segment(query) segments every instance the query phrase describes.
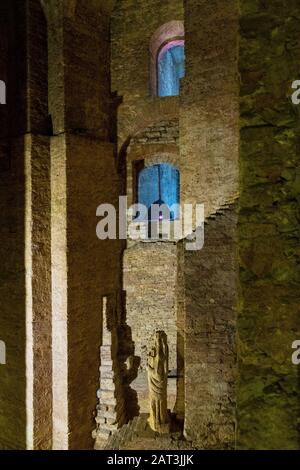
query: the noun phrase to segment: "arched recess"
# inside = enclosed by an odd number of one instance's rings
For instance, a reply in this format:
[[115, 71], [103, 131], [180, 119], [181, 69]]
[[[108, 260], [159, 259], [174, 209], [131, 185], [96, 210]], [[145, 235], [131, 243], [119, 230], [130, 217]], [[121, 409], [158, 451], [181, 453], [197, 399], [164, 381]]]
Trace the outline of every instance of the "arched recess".
[[176, 42], [184, 40], [184, 23], [181, 21], [171, 21], [166, 23], [157, 29], [153, 35], [150, 42], [150, 88], [152, 96], [157, 96], [158, 92], [157, 58], [160, 52], [168, 43], [176, 45]]
[[179, 105], [177, 97], [169, 97], [164, 100], [149, 100], [133, 105], [126, 105], [122, 104], [119, 109], [118, 143], [118, 168], [120, 169], [126, 160], [127, 150], [131, 142], [132, 138], [149, 126], [153, 125], [162, 120], [170, 120], [177, 119], [179, 115]]

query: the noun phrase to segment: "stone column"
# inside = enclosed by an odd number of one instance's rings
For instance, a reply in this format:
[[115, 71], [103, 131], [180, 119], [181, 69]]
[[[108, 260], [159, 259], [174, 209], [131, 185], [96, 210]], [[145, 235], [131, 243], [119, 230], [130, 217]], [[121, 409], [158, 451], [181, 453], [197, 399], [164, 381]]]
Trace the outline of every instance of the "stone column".
[[111, 305], [108, 309], [108, 299], [112, 300], [112, 298], [103, 297], [103, 319], [102, 342], [100, 349], [100, 387], [97, 394], [99, 401], [97, 408], [97, 414], [96, 418], [97, 428], [92, 435], [96, 439], [95, 446], [96, 449], [101, 449], [110, 435], [125, 423], [126, 419], [120, 373], [118, 366], [118, 349], [117, 326], [116, 309]]
[[93, 447], [92, 431], [94, 426], [94, 414], [99, 370], [99, 353], [102, 325], [101, 298], [108, 292], [118, 291], [120, 283], [120, 244], [118, 240], [98, 240], [96, 234], [97, 217], [96, 210], [101, 203], [111, 203], [117, 208], [120, 189], [119, 180], [114, 157], [114, 145], [110, 140], [109, 21], [109, 12], [101, 7], [108, 2], [88, 0], [84, 2], [68, 1], [44, 2], [48, 20], [49, 42], [49, 104], [54, 134], [51, 139], [51, 231], [52, 282], [53, 382], [53, 449], [88, 449]]
[[48, 112], [47, 101], [47, 29], [46, 20], [38, 0], [27, 0], [23, 2], [13, 2], [4, 0], [1, 4], [1, 15], [5, 22], [5, 28], [1, 30], [1, 43], [6, 51], [1, 67], [6, 68], [7, 98], [5, 117], [6, 125], [5, 165], [1, 165], [0, 173], [1, 227], [1, 267], [2, 271], [0, 321], [1, 338], [6, 342], [6, 364], [1, 372], [0, 385], [0, 448], [50, 449], [52, 439], [51, 342], [50, 217], [50, 156], [47, 120]]

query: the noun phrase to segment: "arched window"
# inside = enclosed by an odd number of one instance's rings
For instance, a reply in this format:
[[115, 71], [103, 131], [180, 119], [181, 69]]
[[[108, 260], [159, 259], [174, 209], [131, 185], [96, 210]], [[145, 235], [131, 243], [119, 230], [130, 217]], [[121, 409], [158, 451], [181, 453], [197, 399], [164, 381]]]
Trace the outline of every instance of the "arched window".
[[157, 29], [153, 35], [150, 42], [150, 86], [152, 96], [175, 96], [179, 94], [180, 80], [185, 74], [184, 32], [184, 26], [182, 21], [170, 21]]
[[180, 188], [179, 171], [173, 165], [165, 163], [160, 163], [145, 168], [138, 174], [138, 202], [146, 207], [148, 211], [148, 218], [150, 221], [151, 215], [151, 206], [155, 204], [160, 206], [165, 205], [168, 209], [168, 213], [166, 216], [165, 212], [158, 212], [156, 217], [152, 215], [152, 219], [161, 219], [165, 218], [173, 220], [179, 217], [179, 209], [171, 206], [180, 202]]
[[178, 96], [180, 89], [180, 79], [184, 77], [185, 73], [185, 63], [184, 40], [176, 40], [168, 43], [162, 48], [158, 55], [157, 62], [158, 84], [158, 96], [164, 97], [165, 96]]

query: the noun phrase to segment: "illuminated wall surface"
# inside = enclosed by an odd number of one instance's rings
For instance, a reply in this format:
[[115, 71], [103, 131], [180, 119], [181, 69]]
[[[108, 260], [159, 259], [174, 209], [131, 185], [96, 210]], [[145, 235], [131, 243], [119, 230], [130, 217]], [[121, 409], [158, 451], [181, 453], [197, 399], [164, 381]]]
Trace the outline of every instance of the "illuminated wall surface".
[[[179, 172], [173, 165], [161, 163], [163, 164], [159, 164], [153, 165], [142, 170], [139, 176], [138, 193], [138, 197], [139, 203], [143, 204], [149, 209], [152, 204], [157, 203], [166, 204], [170, 209], [173, 204], [179, 204]], [[176, 210], [171, 213], [171, 219], [178, 217], [178, 210]]]
[[169, 48], [168, 48], [161, 53], [158, 60], [158, 68], [159, 96], [175, 96], [179, 95], [180, 85], [180, 79], [184, 77], [185, 73], [185, 56], [184, 45], [179, 45]]

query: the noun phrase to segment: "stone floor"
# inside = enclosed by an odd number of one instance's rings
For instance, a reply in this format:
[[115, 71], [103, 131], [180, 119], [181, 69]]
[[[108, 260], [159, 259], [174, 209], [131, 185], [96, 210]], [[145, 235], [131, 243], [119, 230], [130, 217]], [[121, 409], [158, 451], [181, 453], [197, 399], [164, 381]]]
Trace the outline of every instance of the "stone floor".
[[142, 413], [140, 416], [136, 417], [129, 423], [125, 425], [114, 434], [110, 438], [107, 442], [102, 444], [103, 445], [102, 449], [111, 450], [168, 450], [193, 449], [192, 443], [189, 442], [184, 439], [180, 426], [173, 418], [170, 434], [159, 435], [159, 434], [151, 430], [147, 422], [148, 414]]

